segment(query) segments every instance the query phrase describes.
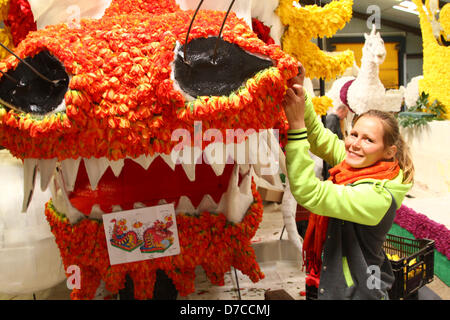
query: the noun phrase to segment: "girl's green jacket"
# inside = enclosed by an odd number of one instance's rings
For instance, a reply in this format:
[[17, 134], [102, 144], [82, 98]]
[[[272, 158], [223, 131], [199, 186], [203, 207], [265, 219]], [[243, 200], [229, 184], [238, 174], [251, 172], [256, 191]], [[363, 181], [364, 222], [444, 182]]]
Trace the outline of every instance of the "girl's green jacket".
[[305, 122], [307, 129], [289, 130], [286, 148], [286, 161], [288, 177], [292, 193], [297, 202], [313, 213], [330, 217], [324, 246], [318, 293], [318, 299], [389, 299], [388, 293], [395, 279], [391, 266], [383, 249], [383, 244], [392, 225], [396, 212], [412, 185], [402, 183], [403, 177], [402, 171], [392, 180], [363, 179], [348, 185], [338, 185], [328, 181], [321, 181], [315, 176], [314, 162], [309, 155], [309, 150], [333, 166], [344, 160], [346, 155], [344, 142], [329, 130], [324, 127], [315, 114], [310, 97], [306, 94]]

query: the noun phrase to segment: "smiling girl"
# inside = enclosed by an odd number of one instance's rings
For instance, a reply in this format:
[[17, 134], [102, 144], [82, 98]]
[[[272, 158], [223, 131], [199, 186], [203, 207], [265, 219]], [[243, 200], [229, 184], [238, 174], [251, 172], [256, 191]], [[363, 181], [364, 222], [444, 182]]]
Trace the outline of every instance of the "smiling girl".
[[[304, 71], [303, 67], [299, 67], [301, 71], [287, 91], [284, 102], [284, 107], [289, 125], [288, 140], [286, 147], [286, 158], [287, 170], [291, 191], [298, 203], [311, 212], [303, 246], [303, 251], [307, 274], [306, 285], [318, 287], [318, 299], [388, 299], [388, 291], [392, 285], [394, 278], [390, 264], [383, 250], [383, 243], [392, 225], [396, 211], [400, 206], [406, 194], [412, 186], [414, 170], [408, 149], [401, 137], [396, 119], [390, 114], [376, 110], [368, 111], [357, 118], [348, 137], [343, 141], [322, 125], [314, 111], [311, 99], [302, 88]], [[308, 154], [309, 150], [335, 167], [329, 170], [330, 178], [326, 181], [320, 181], [315, 175], [313, 161]]]

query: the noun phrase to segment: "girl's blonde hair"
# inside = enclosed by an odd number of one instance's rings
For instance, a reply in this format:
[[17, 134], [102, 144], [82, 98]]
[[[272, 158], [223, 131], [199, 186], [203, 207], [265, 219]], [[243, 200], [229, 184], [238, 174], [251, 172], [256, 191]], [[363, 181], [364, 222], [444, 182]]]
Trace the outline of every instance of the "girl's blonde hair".
[[402, 181], [405, 183], [413, 183], [414, 179], [414, 167], [411, 156], [410, 152], [409, 147], [405, 142], [400, 132], [398, 123], [395, 117], [390, 113], [378, 110], [373, 109], [366, 112], [358, 116], [354, 121], [355, 124], [359, 118], [366, 116], [378, 118], [381, 122], [383, 126], [384, 131], [383, 138], [383, 142], [385, 147], [389, 147], [394, 145], [398, 148], [395, 157], [394, 155], [394, 160], [397, 160], [400, 167], [403, 171], [404, 176]]

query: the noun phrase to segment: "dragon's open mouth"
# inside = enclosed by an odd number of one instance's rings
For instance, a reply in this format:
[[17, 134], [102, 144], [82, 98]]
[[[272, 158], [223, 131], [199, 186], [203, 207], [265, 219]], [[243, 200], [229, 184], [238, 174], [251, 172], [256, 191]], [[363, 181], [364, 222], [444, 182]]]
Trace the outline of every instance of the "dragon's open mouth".
[[[61, 161], [54, 159], [45, 160], [25, 159], [25, 170], [24, 174], [25, 184], [25, 202], [31, 197], [36, 170], [41, 172], [41, 188], [45, 189], [49, 184], [53, 197], [53, 204], [58, 211], [65, 214], [73, 224], [85, 216], [99, 220], [103, 214], [113, 212], [157, 205], [165, 203], [173, 203], [176, 213], [199, 214], [205, 211], [215, 213], [223, 213], [229, 221], [238, 222], [242, 219], [254, 200], [251, 189], [254, 168], [261, 168], [261, 159], [257, 153], [269, 150], [272, 143], [268, 140], [262, 140], [263, 135], [254, 133], [241, 143], [211, 143], [202, 150], [197, 147], [186, 147], [177, 153], [165, 154], [142, 155], [137, 158], [126, 158], [115, 161], [104, 158], [88, 158], [68, 159]], [[196, 161], [186, 162], [186, 154]], [[219, 158], [214, 154], [221, 150]]]
[[[233, 169], [233, 164], [227, 164], [222, 175], [217, 177], [209, 164], [196, 164], [196, 180], [190, 182], [181, 165], [177, 165], [173, 171], [161, 156], [157, 156], [147, 170], [131, 159], [126, 159], [120, 174], [117, 178], [111, 169], [107, 169], [100, 180], [96, 189], [92, 190], [84, 163], [80, 163], [75, 188], [69, 195], [70, 202], [76, 208], [85, 214], [102, 212], [107, 213], [117, 210], [127, 210], [139, 207], [158, 205], [162, 202], [173, 203], [179, 211], [182, 207], [189, 212], [206, 210], [211, 211], [215, 210], [227, 188]], [[187, 207], [188, 203], [191, 208]]]

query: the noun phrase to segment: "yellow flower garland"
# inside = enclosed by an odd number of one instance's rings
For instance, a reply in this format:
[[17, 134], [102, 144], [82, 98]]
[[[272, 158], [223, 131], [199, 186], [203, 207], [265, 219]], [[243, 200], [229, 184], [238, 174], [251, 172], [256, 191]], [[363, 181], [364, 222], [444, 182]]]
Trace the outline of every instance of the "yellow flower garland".
[[[12, 37], [8, 27], [4, 27], [3, 29], [0, 29], [0, 42], [12, 50], [13, 46]], [[9, 10], [9, 4], [10, 0], [0, 0], [0, 20], [3, 21], [7, 19], [7, 17]], [[3, 59], [10, 55], [6, 50], [0, 50], [0, 59]]]
[[316, 114], [321, 115], [321, 116], [326, 115], [328, 110], [333, 106], [332, 99], [326, 96], [322, 96], [320, 97], [313, 97], [312, 100]]
[[[419, 91], [429, 93], [429, 101], [439, 100], [445, 107], [447, 112], [446, 117], [450, 120], [450, 96], [448, 89], [450, 86], [450, 67], [448, 63], [448, 58], [450, 55], [450, 47], [440, 46], [433, 34], [432, 26], [429, 18], [422, 6], [423, 4], [421, 0], [412, 0], [416, 5], [420, 15], [420, 20], [423, 42], [423, 79], [419, 81]], [[445, 13], [440, 17], [444, 16], [444, 23], [446, 20]]]
[[319, 7], [316, 5], [308, 5], [301, 8], [295, 8], [292, 4], [292, 0], [281, 0], [276, 12], [284, 25], [289, 27], [282, 38], [283, 50], [297, 58], [305, 67], [306, 71], [306, 76], [312, 78], [320, 78], [330, 80], [343, 73], [349, 67], [351, 67], [354, 61], [354, 55], [351, 50], [347, 50], [333, 57], [328, 55], [322, 51], [314, 44], [310, 40], [314, 38], [323, 37], [331, 37], [351, 19], [353, 0], [348, 0], [334, 1], [323, 7]]
[[447, 41], [450, 41], [450, 3], [447, 3], [447, 4], [443, 6], [440, 12], [440, 16], [439, 21], [443, 29], [443, 35]]
[[[6, 46], [11, 49], [13, 49], [14, 46], [13, 45], [12, 37], [8, 27], [3, 28], [5, 29], [0, 29], [0, 42]], [[9, 56], [10, 54], [5, 50], [1, 49], [0, 52], [0, 59], [3, 59]]]
[[3, 21], [7, 19], [7, 17], [9, 9], [9, 0], [0, 0], [0, 20]]

